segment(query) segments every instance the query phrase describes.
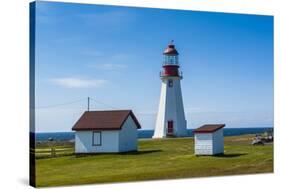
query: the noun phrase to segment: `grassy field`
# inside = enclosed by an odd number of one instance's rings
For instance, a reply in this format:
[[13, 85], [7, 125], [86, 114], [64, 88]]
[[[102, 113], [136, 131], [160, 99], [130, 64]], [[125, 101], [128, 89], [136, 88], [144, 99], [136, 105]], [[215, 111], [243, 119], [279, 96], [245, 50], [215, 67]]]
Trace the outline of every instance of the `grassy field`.
[[[253, 136], [245, 135], [246, 136], [229, 137], [225, 137], [225, 154], [220, 156], [201, 156], [197, 157], [193, 154], [194, 150], [193, 138], [158, 139], [158, 140], [147, 139], [139, 140], [139, 152], [120, 154], [103, 154], [80, 157], [76, 157], [72, 154], [74, 150], [68, 147], [69, 151], [65, 153], [66, 156], [61, 156], [53, 158], [49, 158], [39, 157], [36, 161], [36, 185], [39, 187], [97, 183], [114, 182], [137, 181], [143, 180], [166, 179], [213, 176], [261, 173], [268, 173], [273, 172], [273, 144], [261, 146], [253, 146], [250, 144]], [[47, 147], [36, 148], [36, 152], [47, 149]], [[58, 148], [63, 149], [63, 147]]]

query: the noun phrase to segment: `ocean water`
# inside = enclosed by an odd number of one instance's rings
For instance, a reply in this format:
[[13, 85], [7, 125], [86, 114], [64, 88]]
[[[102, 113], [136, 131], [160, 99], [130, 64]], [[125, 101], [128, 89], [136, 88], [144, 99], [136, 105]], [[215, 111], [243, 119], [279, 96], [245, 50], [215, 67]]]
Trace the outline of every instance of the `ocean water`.
[[[44, 133], [35, 133], [35, 137], [36, 141], [46, 141], [50, 138], [51, 138], [58, 141], [63, 141], [74, 140], [74, 132], [46, 132]], [[258, 134], [263, 133], [268, 130], [272, 130], [274, 128], [270, 127], [260, 127], [258, 128], [224, 128], [224, 136], [234, 136], [246, 134]], [[138, 133], [138, 138], [152, 138], [154, 131], [155, 130], [139, 130]], [[187, 135], [190, 137], [194, 136], [193, 135], [193, 129], [187, 129]]]

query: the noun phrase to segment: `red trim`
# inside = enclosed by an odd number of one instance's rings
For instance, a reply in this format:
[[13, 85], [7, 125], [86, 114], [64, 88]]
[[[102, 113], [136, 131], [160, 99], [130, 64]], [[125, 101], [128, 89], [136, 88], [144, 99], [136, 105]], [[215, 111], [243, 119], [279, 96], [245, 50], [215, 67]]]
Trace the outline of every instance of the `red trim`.
[[173, 134], [173, 122], [171, 119], [169, 122], [168, 120], [167, 134]]
[[217, 131], [218, 130], [223, 128], [224, 126], [225, 128], [225, 124], [219, 124], [215, 125], [204, 125], [201, 127], [194, 130], [193, 133], [212, 133]]
[[215, 129], [217, 130], [209, 131], [193, 131], [193, 133], [212, 133], [217, 131], [218, 130], [220, 129]]
[[162, 74], [165, 76], [179, 76], [179, 72], [178, 70], [179, 66], [177, 65], [165, 65], [164, 67], [163, 65], [163, 70]]

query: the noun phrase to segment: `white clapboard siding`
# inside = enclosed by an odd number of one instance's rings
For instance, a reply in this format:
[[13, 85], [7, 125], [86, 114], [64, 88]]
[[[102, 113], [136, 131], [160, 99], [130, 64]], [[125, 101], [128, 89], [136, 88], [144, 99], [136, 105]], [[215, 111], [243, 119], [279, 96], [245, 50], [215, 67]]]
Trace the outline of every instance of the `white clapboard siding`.
[[138, 146], [137, 141], [137, 127], [131, 116], [130, 115], [123, 125], [121, 130], [119, 132], [119, 152], [134, 151], [136, 151]]
[[213, 151], [212, 137], [212, 133], [201, 133], [203, 134], [199, 133], [201, 134], [195, 134], [195, 154], [197, 155], [204, 154], [208, 155], [212, 155]]
[[212, 133], [196, 133], [194, 134], [195, 144], [195, 154], [198, 155], [212, 155], [224, 153], [224, 145], [223, 130], [221, 129], [218, 130]]
[[[124, 122], [121, 130], [105, 130], [97, 131], [101, 133], [100, 138], [99, 135], [94, 135], [97, 137], [93, 137], [94, 133], [94, 131], [93, 130], [89, 131], [76, 131], [75, 134], [75, 153], [110, 153], [117, 152], [136, 151], [138, 146], [137, 141], [137, 126], [130, 115], [128, 117], [125, 122]], [[99, 139], [101, 141], [100, 145], [93, 145], [93, 141], [97, 143], [99, 143]]]
[[213, 133], [213, 154], [219, 154], [224, 152], [224, 144], [223, 131], [224, 130], [221, 129], [217, 130], [217, 131]]
[[75, 134], [75, 153], [88, 153], [111, 152], [117, 152], [119, 151], [119, 147], [118, 143], [119, 137], [118, 131], [101, 131], [101, 145], [99, 146], [93, 146], [93, 131], [76, 131]]

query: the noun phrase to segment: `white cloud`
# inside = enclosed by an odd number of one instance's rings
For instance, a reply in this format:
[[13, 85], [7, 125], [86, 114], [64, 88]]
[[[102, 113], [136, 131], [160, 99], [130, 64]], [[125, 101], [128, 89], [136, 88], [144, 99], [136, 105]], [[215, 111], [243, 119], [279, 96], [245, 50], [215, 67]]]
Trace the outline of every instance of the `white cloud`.
[[128, 65], [123, 63], [129, 62], [133, 62], [134, 56], [127, 54], [119, 53], [111, 55], [108, 55], [104, 56], [101, 52], [99, 58], [97, 55], [93, 60], [93, 62], [88, 64], [89, 67], [92, 68], [101, 70], [112, 71], [116, 71], [124, 69], [128, 67]]
[[55, 84], [63, 87], [70, 88], [97, 88], [102, 86], [108, 81], [101, 79], [85, 79], [69, 77], [65, 77], [67, 78], [55, 78], [49, 79]]

